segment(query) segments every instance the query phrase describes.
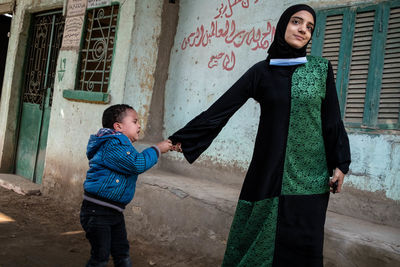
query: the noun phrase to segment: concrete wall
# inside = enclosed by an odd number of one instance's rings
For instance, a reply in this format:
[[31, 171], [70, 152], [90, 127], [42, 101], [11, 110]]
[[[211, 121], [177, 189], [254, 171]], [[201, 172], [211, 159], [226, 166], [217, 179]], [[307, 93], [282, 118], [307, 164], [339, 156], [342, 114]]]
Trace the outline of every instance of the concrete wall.
[[163, 1], [154, 0], [152, 1], [138, 1], [136, 5], [136, 14], [134, 18], [134, 29], [132, 33], [132, 40], [129, 48], [130, 52], [126, 82], [124, 93], [124, 102], [132, 105], [137, 111], [142, 123], [141, 126], [144, 129], [141, 134], [142, 139], [146, 133], [147, 125], [155, 78], [154, 77], [157, 59], [160, 33], [161, 33], [161, 17]]
[[19, 108], [21, 92], [21, 83], [23, 80], [23, 70], [28, 34], [30, 26], [30, 22], [31, 14], [34, 13], [63, 7], [63, 0], [44, 0], [39, 2], [34, 0], [20, 1], [11, 1], [1, 0], [0, 4], [15, 3], [14, 10], [10, 10], [13, 14], [10, 32], [10, 36], [4, 76], [0, 106], [0, 171], [10, 173], [14, 171], [14, 160], [17, 140]]
[[[169, 68], [170, 75], [166, 85], [164, 125], [166, 136], [170, 135], [203, 110], [209, 106], [220, 96], [250, 67], [257, 62], [266, 58], [268, 48], [273, 38], [274, 28], [279, 15], [271, 6], [271, 1], [242, 1], [220, 14], [219, 9], [222, 3], [226, 5], [229, 1], [207, 1], [180, 1], [179, 21]], [[258, 122], [259, 108], [255, 101], [249, 100], [234, 116], [209, 148], [196, 163], [204, 166], [215, 165], [228, 170], [232, 168], [241, 173], [246, 170], [251, 158]], [[273, 5], [277, 10], [281, 10], [285, 7], [283, 1], [277, 1]], [[183, 160], [180, 154], [170, 154], [166, 156], [172, 160]], [[234, 179], [237, 184], [241, 183], [241, 179]], [[249, 2], [248, 7], [241, 6], [245, 3]], [[225, 35], [218, 32], [228, 30]], [[243, 36], [239, 36], [241, 31], [244, 31]], [[232, 33], [236, 37], [229, 37]]]
[[[143, 141], [137, 144], [138, 148], [167, 137], [209, 106], [220, 96], [252, 65], [265, 58], [274, 33], [274, 27], [283, 9], [292, 4], [307, 1], [273, 0], [259, 0], [239, 1], [233, 6], [234, 1], [222, 0], [182, 0], [170, 5], [167, 0], [121, 1], [117, 36], [110, 83], [111, 104], [124, 102], [135, 107], [142, 119]], [[174, 188], [168, 192], [168, 185], [156, 186], [156, 182], [139, 183], [137, 197], [126, 212], [128, 228], [132, 234], [143, 230], [143, 237], [168, 240], [182, 229], [189, 233], [193, 232], [198, 217], [202, 225], [195, 234], [199, 240], [207, 239], [219, 244], [205, 248], [210, 255], [222, 255], [237, 196], [252, 154], [259, 116], [259, 107], [255, 101], [249, 100], [232, 118], [211, 146], [193, 165], [189, 165], [180, 154], [170, 153], [163, 156], [160, 164], [163, 168], [197, 178], [205, 190], [196, 190], [197, 182], [186, 182], [187, 189], [194, 192], [188, 199]], [[101, 115], [107, 105], [68, 101], [62, 95], [64, 89], [74, 89], [79, 52], [73, 51], [60, 51], [58, 62], [66, 60], [64, 78], [56, 80], [47, 149], [42, 191], [58, 200], [77, 205], [82, 198], [82, 185], [88, 165], [85, 155], [86, 146], [89, 135], [97, 131], [101, 124]], [[400, 216], [398, 207], [400, 199], [399, 171], [400, 153], [398, 132], [364, 132], [349, 129], [353, 160], [350, 172], [346, 179], [344, 193], [333, 196], [330, 207], [334, 211], [386, 224], [400, 226]], [[11, 27], [11, 35], [0, 108], [0, 171], [12, 172], [15, 147], [23, 62], [28, 33], [30, 13], [63, 7], [63, 0], [18, 1]], [[362, 1], [333, 1], [308, 1], [310, 5], [317, 7], [345, 5]], [[174, 244], [190, 248], [195, 237], [184, 234], [173, 239]], [[216, 187], [220, 188], [212, 205], [205, 201], [210, 197], [196, 195]], [[221, 192], [228, 193], [229, 204], [222, 208], [217, 205]], [[175, 224], [183, 228], [154, 228], [159, 225]], [[189, 220], [178, 218], [181, 214], [191, 216]], [[213, 214], [212, 218], [202, 218], [202, 214]], [[165, 178], [167, 184], [173, 177]], [[166, 212], [176, 206], [173, 212]], [[0, 0], [0, 4], [10, 1]], [[222, 32], [227, 29], [228, 35]]]
[[[95, 133], [101, 126], [102, 111], [108, 106], [104, 105], [76, 102], [72, 102], [62, 97], [62, 90], [67, 89], [73, 89], [75, 82], [75, 72], [77, 67], [78, 53], [74, 51], [60, 51], [59, 60], [66, 59], [66, 75], [61, 82], [56, 83], [54, 96], [46, 158], [45, 174], [43, 180], [43, 191], [47, 194], [57, 195], [61, 199], [69, 200], [73, 199], [76, 203], [82, 199], [82, 186], [88, 166], [88, 162], [85, 153], [89, 135]], [[151, 101], [152, 89], [154, 82], [154, 75], [161, 24], [161, 13], [163, 1], [157, 0], [150, 1], [121, 1], [118, 23], [117, 40], [114, 53], [109, 91], [112, 95], [110, 104], [125, 103], [134, 106], [141, 118], [143, 132], [146, 132], [146, 117]]]
[[343, 194], [338, 194], [331, 197], [330, 209], [343, 214], [360, 218], [370, 221], [400, 227], [400, 135], [397, 133], [393, 134], [389, 133], [363, 133], [351, 130], [349, 134], [352, 156], [352, 162], [349, 174], [346, 177]]
[[[110, 79], [109, 91], [111, 96], [110, 105], [118, 103], [125, 103], [134, 106], [141, 118], [142, 130], [141, 137], [149, 142], [153, 140], [160, 141], [162, 137], [163, 104], [165, 83], [168, 73], [169, 55], [176, 29], [178, 4], [171, 4], [166, 0], [152, 0], [150, 1], [121, 1], [115, 47]], [[74, 89], [79, 57], [78, 51], [60, 50], [57, 66], [63, 65], [64, 76], [56, 77], [46, 154], [45, 171], [43, 179], [43, 193], [52, 195], [61, 200], [72, 200], [78, 203], [82, 195], [82, 185], [88, 165], [85, 154], [87, 141], [90, 134], [95, 133], [101, 126], [101, 116], [103, 111], [108, 105], [86, 103], [67, 100], [63, 96], [63, 90]], [[12, 23], [4, 86], [2, 91], [0, 121], [0, 171], [13, 173], [18, 130], [19, 107], [23, 77], [23, 68], [30, 25], [31, 14], [63, 7], [64, 0], [56, 1], [17, 1]], [[150, 115], [152, 116], [153, 129], [152, 134], [146, 135], [147, 122]], [[2, 8], [10, 7], [8, 11], [12, 12], [12, 1], [0, 0], [0, 4]], [[164, 48], [159, 51], [159, 44]], [[159, 97], [153, 99], [153, 94]], [[152, 112], [148, 111], [152, 107]]]
[[[57, 67], [61, 61], [66, 63], [64, 75], [60, 80], [56, 76], [46, 154], [45, 171], [43, 179], [43, 191], [48, 194], [53, 194], [60, 199], [72, 199], [77, 202], [81, 199], [82, 185], [88, 165], [85, 154], [86, 146], [89, 135], [97, 131], [101, 126], [101, 114], [108, 105], [74, 102], [63, 98], [63, 90], [74, 89], [79, 57], [78, 51], [60, 50]], [[161, 28], [161, 14], [164, 0], [153, 0], [151, 1], [121, 1], [118, 22], [118, 28], [111, 72], [109, 90], [111, 97], [110, 105], [123, 102], [135, 106], [142, 119], [142, 129], [146, 132], [147, 115], [150, 106], [158, 51], [158, 45]], [[27, 41], [31, 14], [63, 7], [65, 1], [61, 0], [44, 1], [17, 1], [11, 27], [11, 33], [2, 93], [0, 109], [0, 168], [2, 172], [13, 172], [18, 130], [19, 107], [21, 91], [21, 83], [23, 79], [23, 65], [26, 52]], [[0, 4], [5, 4], [11, 1], [0, 0]]]
[[[230, 1], [199, 1], [181, 0], [174, 4], [159, 0], [147, 1], [124, 1], [120, 10], [116, 45], [110, 84], [111, 104], [123, 102], [135, 106], [142, 120], [143, 136], [146, 145], [167, 137], [209, 106], [221, 95], [252, 65], [265, 58], [274, 33], [274, 27], [280, 14], [279, 10], [301, 1], [241, 1], [229, 7]], [[66, 71], [63, 80], [56, 80], [48, 141], [43, 188], [46, 193], [53, 193], [63, 198], [80, 197], [81, 186], [87, 167], [85, 148], [88, 136], [99, 128], [101, 115], [105, 105], [74, 102], [64, 99], [61, 92], [66, 89], [74, 89], [78, 55], [77, 51], [61, 51], [58, 60], [66, 60]], [[330, 208], [344, 214], [360, 213], [359, 216], [376, 221], [398, 226], [400, 216], [397, 208], [400, 198], [399, 180], [397, 176], [399, 163], [398, 133], [394, 132], [369, 133], [352, 130], [349, 134], [352, 148], [353, 162], [345, 184], [345, 193], [333, 198]], [[231, 185], [240, 188], [252, 154], [259, 116], [259, 107], [255, 101], [249, 100], [234, 116], [209, 148], [193, 165], [189, 165], [180, 154], [172, 153], [165, 155], [160, 165], [166, 169]], [[0, 109], [0, 144], [1, 172], [13, 172], [14, 155], [11, 151], [15, 151], [22, 68], [31, 13], [63, 7], [63, 1], [50, 1], [18, 1], [12, 23], [7, 63]], [[319, 8], [361, 2], [357, 1], [309, 1], [309, 4]], [[376, 206], [383, 207], [384, 212], [377, 211]], [[1, 0], [0, 4], [10, 2]], [[64, 195], [66, 189], [70, 194]]]
[[[165, 136], [168, 136], [183, 126], [191, 119], [207, 108], [233, 84], [246, 70], [258, 61], [265, 59], [274, 30], [273, 28], [283, 9], [291, 4], [304, 2], [318, 8], [341, 6], [357, 3], [369, 4], [364, 1], [236, 1], [237, 5], [232, 1], [217, 1], [209, 0], [199, 1], [181, 0], [180, 5], [179, 21], [169, 68], [170, 75], [165, 88], [165, 114], [164, 118]], [[388, 132], [368, 133], [349, 129], [353, 163], [345, 182], [345, 194], [335, 195], [330, 208], [340, 213], [358, 216], [373, 221], [395, 225], [400, 225], [399, 202], [400, 193], [399, 162], [399, 132]], [[175, 171], [240, 187], [252, 154], [259, 116], [259, 108], [257, 103], [250, 99], [233, 117], [205, 153], [190, 167], [181, 154], [169, 153], [164, 167]], [[384, 212], [376, 210], [384, 205]], [[229, 34], [225, 35], [221, 32], [227, 29]], [[262, 36], [255, 35], [259, 30]], [[365, 203], [377, 202], [369, 205]]]

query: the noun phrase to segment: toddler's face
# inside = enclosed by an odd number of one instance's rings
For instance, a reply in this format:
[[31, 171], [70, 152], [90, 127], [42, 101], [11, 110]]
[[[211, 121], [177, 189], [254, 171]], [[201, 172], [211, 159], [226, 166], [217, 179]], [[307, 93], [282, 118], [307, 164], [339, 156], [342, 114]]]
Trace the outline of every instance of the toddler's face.
[[117, 123], [116, 124], [115, 130], [122, 132], [125, 135], [133, 142], [137, 141], [139, 139], [139, 135], [141, 127], [139, 123], [139, 121], [137, 113], [135, 110], [130, 109], [126, 111], [126, 114], [122, 121]]

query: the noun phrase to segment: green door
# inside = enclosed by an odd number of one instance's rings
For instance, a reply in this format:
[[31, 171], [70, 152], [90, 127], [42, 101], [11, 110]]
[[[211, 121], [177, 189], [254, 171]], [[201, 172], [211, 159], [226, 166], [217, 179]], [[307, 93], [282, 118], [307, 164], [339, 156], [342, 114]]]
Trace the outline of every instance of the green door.
[[36, 183], [40, 184], [43, 176], [44, 164], [51, 107], [55, 76], [56, 64], [61, 43], [64, 26], [64, 19], [60, 10], [34, 15], [33, 20], [27, 58], [26, 57], [25, 80], [23, 86], [23, 97], [19, 127], [18, 143], [16, 157], [16, 174], [20, 175]]

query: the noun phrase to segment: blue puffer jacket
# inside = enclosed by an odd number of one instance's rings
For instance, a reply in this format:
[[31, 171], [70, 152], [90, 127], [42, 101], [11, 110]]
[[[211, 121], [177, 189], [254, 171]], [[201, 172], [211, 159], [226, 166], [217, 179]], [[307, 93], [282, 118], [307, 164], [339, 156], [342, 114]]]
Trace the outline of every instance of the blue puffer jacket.
[[156, 164], [158, 160], [157, 150], [152, 147], [146, 149], [140, 153], [134, 148], [128, 137], [121, 133], [108, 129], [103, 128], [95, 135], [91, 135], [87, 147], [87, 156], [89, 160], [89, 168], [84, 185], [84, 190], [92, 196], [96, 196], [103, 200], [109, 200], [115, 203], [120, 203], [124, 205], [128, 204], [132, 199], [134, 195], [136, 186], [136, 182], [139, 174], [144, 172]]

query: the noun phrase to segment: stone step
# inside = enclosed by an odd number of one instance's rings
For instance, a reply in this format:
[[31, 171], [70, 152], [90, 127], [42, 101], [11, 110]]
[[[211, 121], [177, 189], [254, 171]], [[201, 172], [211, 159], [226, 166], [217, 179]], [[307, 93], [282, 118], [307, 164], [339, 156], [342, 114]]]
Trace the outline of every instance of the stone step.
[[[230, 227], [233, 217], [240, 189], [217, 183], [204, 179], [188, 177], [156, 169], [140, 175], [134, 200], [127, 208], [126, 217], [130, 219], [127, 227], [133, 235], [150, 242], [155, 242], [176, 247], [177, 249], [222, 260]], [[325, 266], [400, 266], [400, 229], [373, 223], [328, 211], [325, 229], [325, 241], [324, 248]]]
[[10, 190], [12, 190], [19, 194], [26, 195], [39, 195], [41, 194], [40, 189], [41, 189], [41, 185], [33, 183], [33, 182], [25, 178], [18, 175], [10, 174], [1, 174], [0, 172], [0, 186], [1, 186]]
[[334, 266], [341, 266], [386, 267], [400, 266], [400, 229], [394, 227], [377, 224], [351, 217], [342, 215], [328, 211], [325, 227], [325, 238], [324, 251], [325, 267]]

